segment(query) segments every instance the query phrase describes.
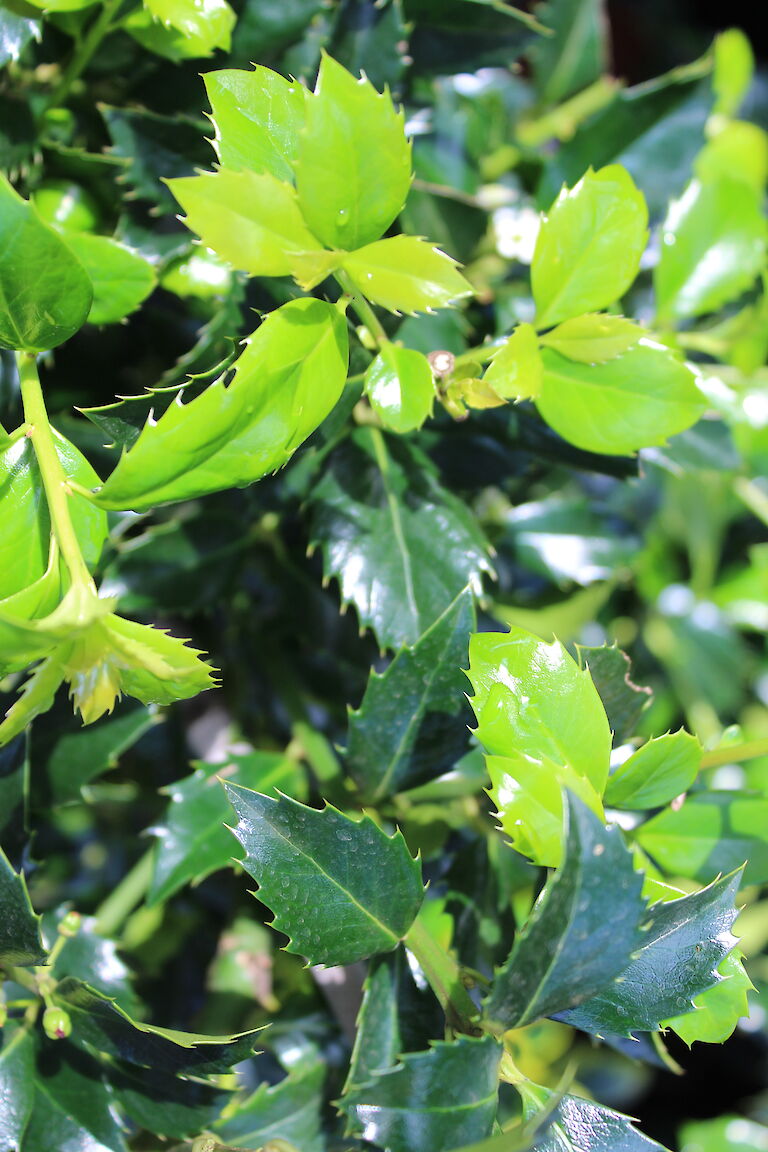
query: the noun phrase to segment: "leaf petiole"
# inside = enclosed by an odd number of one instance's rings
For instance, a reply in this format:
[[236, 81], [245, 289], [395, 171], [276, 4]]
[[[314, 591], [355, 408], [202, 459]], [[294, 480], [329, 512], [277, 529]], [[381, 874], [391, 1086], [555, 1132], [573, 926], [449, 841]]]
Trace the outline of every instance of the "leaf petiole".
[[473, 1036], [481, 1035], [481, 1031], [474, 1022], [480, 1014], [463, 983], [460, 970], [454, 959], [433, 938], [420, 913], [416, 918], [403, 942], [416, 959], [445, 1013], [451, 1030]]

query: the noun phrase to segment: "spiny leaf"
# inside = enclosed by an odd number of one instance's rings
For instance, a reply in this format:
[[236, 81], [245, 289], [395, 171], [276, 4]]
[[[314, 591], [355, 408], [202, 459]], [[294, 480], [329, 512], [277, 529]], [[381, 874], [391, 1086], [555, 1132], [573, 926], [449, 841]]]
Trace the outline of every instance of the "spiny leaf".
[[360, 292], [374, 303], [396, 313], [415, 313], [445, 307], [472, 294], [472, 288], [458, 270], [456, 262], [448, 255], [421, 238], [401, 235], [384, 239], [360, 248], [344, 256], [341, 265], [352, 278]]
[[234, 170], [248, 169], [258, 173], [268, 172], [281, 181], [292, 181], [299, 147], [299, 133], [305, 121], [307, 92], [303, 85], [286, 79], [277, 72], [256, 64], [252, 71], [225, 69], [206, 73], [203, 78], [212, 110], [211, 117], [215, 131], [213, 143], [222, 168]]
[[605, 708], [611, 730], [614, 734], [617, 745], [623, 743], [633, 734], [642, 712], [648, 705], [652, 695], [651, 688], [635, 685], [631, 679], [631, 661], [625, 652], [616, 645], [586, 646], [576, 644], [576, 655], [580, 667], [587, 667]]
[[239, 819], [235, 834], [247, 852], [242, 867], [259, 882], [258, 898], [275, 913], [274, 927], [290, 937], [289, 950], [306, 956], [310, 963], [331, 965], [348, 964], [377, 953], [391, 951], [404, 938], [421, 904], [423, 893], [420, 865], [410, 855], [400, 832], [390, 838], [366, 816], [357, 823], [329, 805], [321, 812], [284, 797], [274, 799], [238, 786], [224, 785]]
[[730, 931], [738, 912], [733, 903], [743, 876], [740, 871], [721, 879], [697, 892], [679, 899], [653, 904], [643, 926], [642, 943], [630, 964], [596, 995], [561, 1015], [561, 1019], [589, 1033], [628, 1036], [634, 1031], [657, 1031], [666, 1019], [692, 1010], [695, 997], [716, 985], [721, 978], [716, 969], [737, 941]]
[[383, 674], [372, 672], [361, 707], [350, 715], [346, 766], [363, 793], [372, 797], [389, 795], [437, 776], [454, 764], [465, 748], [467, 735], [461, 666], [466, 662], [468, 638], [473, 626], [474, 615], [471, 591], [466, 589], [445, 611], [412, 647], [401, 649]]
[[232, 1105], [227, 1109], [226, 1118], [214, 1126], [217, 1136], [237, 1147], [257, 1149], [276, 1141], [285, 1141], [303, 1152], [323, 1152], [325, 1145], [321, 1131], [322, 1088], [326, 1072], [325, 1065], [321, 1061], [289, 1071], [288, 1075], [274, 1086], [262, 1085], [238, 1104]]
[[489, 1136], [496, 1111], [498, 1088], [498, 1070], [502, 1048], [492, 1037], [473, 1038], [460, 1036], [450, 1042], [437, 1042], [427, 1051], [403, 1055], [401, 1064], [394, 1069], [374, 1073], [369, 1083], [352, 1089], [341, 1101], [341, 1108], [364, 1132], [366, 1138], [390, 1152], [413, 1152], [413, 1148], [432, 1149], [453, 1149]]
[[640, 927], [645, 908], [641, 899], [642, 877], [634, 871], [634, 862], [618, 828], [607, 829], [579, 800], [568, 795], [566, 852], [564, 863], [546, 885], [522, 931], [517, 935], [510, 957], [495, 976], [492, 990], [484, 1005], [484, 1015], [493, 1031], [500, 1033], [562, 1010], [599, 991], [624, 971], [643, 938]]
[[667, 804], [687, 790], [697, 776], [703, 748], [697, 738], [682, 730], [652, 739], [620, 765], [610, 778], [605, 795], [606, 804], [625, 809], [649, 809]]
[[0, 964], [27, 966], [43, 965], [47, 955], [40, 933], [40, 918], [35, 915], [30, 902], [24, 877], [13, 870], [1, 848], [0, 851]]
[[[567, 1094], [556, 1102], [556, 1095], [549, 1089], [526, 1082], [519, 1086], [526, 1120], [535, 1122], [537, 1114], [544, 1112], [544, 1131], [531, 1146], [531, 1152], [594, 1152], [664, 1152], [661, 1146], [638, 1131], [629, 1117], [574, 1095]], [[554, 1102], [554, 1112], [547, 1111]]]

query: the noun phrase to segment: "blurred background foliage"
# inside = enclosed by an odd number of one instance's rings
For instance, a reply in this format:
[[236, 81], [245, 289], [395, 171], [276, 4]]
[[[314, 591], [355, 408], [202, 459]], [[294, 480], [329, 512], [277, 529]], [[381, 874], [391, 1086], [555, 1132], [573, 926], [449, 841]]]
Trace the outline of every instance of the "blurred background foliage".
[[[291, 281], [244, 280], [194, 244], [163, 181], [211, 164], [200, 71], [257, 62], [312, 83], [322, 49], [402, 99], [413, 138], [416, 178], [403, 217], [408, 231], [429, 236], [463, 262], [478, 298], [465, 310], [387, 324], [408, 347], [461, 352], [532, 316], [528, 274], [538, 211], [590, 165], [625, 164], [648, 199], [656, 236], [670, 199], [680, 194], [702, 156], [713, 115], [735, 116], [712, 86], [712, 37], [734, 23], [750, 34], [757, 64], [738, 122], [768, 130], [765, 28], [757, 5], [651, 0], [537, 3], [535, 17], [592, 21], [570, 56], [492, 2], [461, 0], [234, 0], [235, 20], [201, 41], [119, 4], [94, 39], [100, 8], [3, 0], [0, 15], [0, 166], [63, 227], [115, 237], [149, 262], [158, 286], [122, 324], [88, 325], [48, 359], [47, 400], [53, 421], [104, 474], [118, 449], [158, 399], [116, 400], [212, 373], [253, 326], [252, 315], [298, 294]], [[143, 515], [117, 514], [102, 566], [104, 589], [119, 592], [124, 611], [190, 636], [225, 673], [221, 690], [158, 714], [125, 701], [113, 716], [81, 731], [65, 699], [22, 740], [0, 751], [0, 840], [13, 862], [26, 864], [36, 907], [98, 910], [97, 928], [120, 934], [118, 992], [158, 1023], [220, 1033], [278, 1020], [250, 1076], [276, 1082], [302, 1058], [322, 1054], [333, 1100], [343, 1082], [354, 1002], [322, 984], [259, 923], [242, 878], [227, 870], [226, 804], [210, 785], [218, 772], [303, 796], [338, 793], [348, 708], [360, 704], [371, 666], [385, 667], [372, 620], [341, 610], [336, 582], [324, 583], [318, 540], [334, 512], [313, 491], [317, 469], [356, 398], [353, 390], [288, 471], [255, 486]], [[526, 404], [479, 412], [460, 423], [441, 413], [413, 439], [431, 459], [441, 486], [467, 504], [494, 550], [495, 577], [485, 580], [482, 626], [513, 623], [572, 644], [617, 643], [631, 655], [633, 680], [653, 691], [636, 727], [641, 737], [686, 725], [706, 743], [768, 738], [768, 383], [765, 296], [758, 290], [716, 324], [697, 320], [685, 326], [680, 343], [698, 359], [714, 415], [636, 460], [593, 456], [563, 443]], [[768, 899], [757, 898], [737, 927], [749, 962], [751, 1014], [724, 1047], [671, 1045], [686, 1077], [578, 1041], [577, 1083], [605, 1103], [639, 1117], [645, 1132], [684, 1152], [768, 1148]], [[438, 791], [395, 797], [391, 811], [449, 903], [467, 961], [485, 968], [509, 927], [500, 909], [526, 910], [533, 892], [530, 866], [503, 848], [485, 854], [490, 821], [468, 732], [457, 750], [472, 786], [449, 801]], [[573, 1052], [572, 1031], [547, 1020], [521, 1033], [519, 1065], [537, 1081], [556, 1084]], [[768, 757], [711, 770], [709, 785], [768, 802]], [[13, 428], [20, 412], [12, 356], [0, 352], [0, 421]], [[627, 310], [640, 321], [652, 319], [652, 250]], [[282, 1106], [319, 1108], [318, 1080], [295, 1075]], [[732, 163], [754, 164], [765, 185], [764, 139], [747, 134]], [[163, 856], [144, 856], [153, 839]]]

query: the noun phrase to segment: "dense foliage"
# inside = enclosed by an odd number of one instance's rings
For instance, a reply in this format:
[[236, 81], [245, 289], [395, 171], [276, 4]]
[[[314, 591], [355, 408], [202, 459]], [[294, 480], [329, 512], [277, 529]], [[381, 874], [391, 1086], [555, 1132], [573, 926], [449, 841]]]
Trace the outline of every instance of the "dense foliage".
[[[634, 87], [610, 75], [609, 32], [601, 0], [547, 0], [525, 13], [499, 0], [202, 0], [4, 0], [0, 7], [0, 516], [0, 687], [7, 695], [0, 730], [0, 1152], [292, 1151], [639, 1152], [661, 1147], [626, 1116], [655, 1068], [679, 1070], [669, 1048], [726, 1042], [751, 1008], [753, 1035], [765, 1020], [768, 856], [768, 543], [768, 319], [764, 198], [768, 169], [767, 111], [744, 34], [725, 30], [700, 58]], [[760, 1085], [744, 1085], [746, 1117], [670, 1126], [658, 1135], [686, 1152], [768, 1147]]]

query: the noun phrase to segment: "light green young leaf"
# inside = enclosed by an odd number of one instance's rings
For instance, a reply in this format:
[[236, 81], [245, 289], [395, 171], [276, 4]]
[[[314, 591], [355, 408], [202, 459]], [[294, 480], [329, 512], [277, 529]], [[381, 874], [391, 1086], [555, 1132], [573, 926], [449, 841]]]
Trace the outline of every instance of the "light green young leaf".
[[624, 970], [643, 939], [640, 926], [646, 908], [641, 898], [642, 876], [634, 870], [634, 860], [617, 827], [607, 829], [580, 801], [569, 795], [567, 808], [566, 855], [562, 866], [547, 883], [523, 929], [517, 934], [511, 954], [494, 978], [492, 989], [483, 1006], [485, 1019], [494, 1032], [501, 1033], [564, 1010], [599, 992]]
[[486, 764], [491, 782], [489, 794], [496, 806], [500, 825], [509, 837], [513, 848], [540, 866], [559, 867], [562, 861], [564, 846], [564, 817], [563, 788], [575, 794], [600, 820], [605, 819], [600, 797], [588, 779], [566, 764], [558, 764], [546, 758], [538, 760], [519, 753], [506, 756], [486, 756]]
[[632, 454], [641, 448], [665, 443], [669, 437], [691, 426], [704, 411], [704, 399], [697, 386], [693, 371], [665, 346], [643, 338], [638, 344], [622, 355], [603, 364], [584, 364], [568, 359], [549, 348], [543, 351], [544, 379], [537, 406], [541, 415], [560, 436], [582, 449], [603, 454]]
[[686, 1123], [680, 1131], [680, 1152], [768, 1152], [768, 1126], [747, 1119], [742, 1115], [727, 1115], [716, 1119]]
[[601, 795], [607, 781], [611, 742], [611, 734], [603, 705], [587, 669], [582, 671], [560, 643], [547, 644], [520, 628], [513, 628], [507, 633], [486, 632], [474, 635], [470, 642], [470, 667], [467, 674], [476, 693], [470, 701], [478, 721], [477, 736], [489, 754], [515, 757], [519, 755], [567, 766], [589, 781], [597, 794]]
[[503, 1048], [491, 1037], [460, 1036], [449, 1042], [436, 1041], [427, 1051], [405, 1054], [395, 1069], [375, 1071], [367, 1084], [356, 1086], [341, 1099], [340, 1106], [365, 1132], [374, 1143], [393, 1152], [411, 1152], [415, 1149], [447, 1149], [482, 1140], [490, 1134], [497, 1107], [499, 1065]]
[[211, 117], [215, 131], [213, 143], [222, 168], [235, 170], [248, 169], [257, 173], [271, 173], [277, 180], [292, 182], [299, 145], [299, 133], [305, 121], [307, 91], [301, 83], [287, 80], [277, 72], [256, 64], [252, 71], [225, 69], [206, 73], [203, 77], [212, 110]]
[[168, 185], [186, 213], [186, 225], [201, 237], [202, 241], [235, 267], [251, 275], [278, 276], [293, 274], [297, 267], [296, 254], [322, 252], [321, 246], [305, 225], [293, 186], [277, 179], [270, 172], [256, 173], [249, 170], [234, 171], [223, 169], [217, 172], [168, 181]]
[[341, 965], [394, 949], [407, 933], [421, 905], [423, 894], [420, 863], [412, 858], [399, 830], [390, 838], [367, 816], [356, 822], [328, 804], [322, 811], [305, 806], [285, 796], [274, 799], [242, 787], [225, 784], [226, 793], [240, 820], [233, 831], [247, 853], [242, 866], [259, 883], [258, 898], [274, 912], [273, 926], [291, 938], [286, 950], [304, 955], [312, 964]]
[[93, 287], [93, 300], [88, 317], [88, 323], [100, 325], [118, 322], [136, 310], [155, 287], [157, 279], [153, 266], [145, 259], [124, 246], [107, 237], [82, 233], [68, 233], [66, 239], [67, 245], [74, 253], [90, 277]]
[[703, 184], [716, 183], [722, 179], [739, 180], [749, 185], [758, 197], [762, 196], [768, 177], [768, 134], [758, 125], [744, 121], [729, 121], [714, 137], [709, 140], [697, 157], [694, 166], [694, 175]]
[[33, 205], [22, 199], [0, 173], [0, 347], [35, 353], [50, 350], [68, 339], [86, 322], [93, 295], [91, 282], [84, 268], [55, 230], [43, 223]]
[[739, 28], [730, 28], [718, 35], [714, 42], [714, 66], [712, 84], [715, 97], [713, 115], [729, 118], [735, 115], [751, 84], [754, 72], [754, 55], [749, 40]]
[[691, 181], [680, 200], [672, 203], [663, 227], [661, 252], [654, 277], [660, 323], [672, 325], [676, 320], [716, 310], [748, 289], [766, 265], [766, 223], [762, 213], [760, 197], [750, 185], [737, 179], [724, 177], [712, 182]]
[[40, 933], [40, 919], [34, 912], [31, 905], [24, 876], [15, 872], [0, 848], [0, 962], [7, 965], [32, 966], [45, 964], [47, 955]]
[[384, 233], [403, 207], [411, 183], [411, 147], [405, 136], [403, 111], [396, 112], [389, 92], [378, 93], [366, 78], [357, 80], [329, 55], [323, 55], [315, 93], [307, 99], [306, 126], [301, 135], [296, 166], [298, 195], [302, 212], [313, 233], [329, 247], [351, 250], [370, 244]]
[[103, 508], [144, 508], [250, 483], [281, 467], [331, 410], [342, 393], [349, 359], [345, 319], [335, 305], [309, 298], [294, 300], [271, 313], [251, 338], [235, 366], [235, 378], [227, 388], [221, 378], [188, 404], [173, 403], [156, 423], [148, 422], [132, 448], [124, 454], [95, 499]]
[[632, 810], [650, 809], [666, 805], [689, 788], [698, 774], [702, 751], [701, 745], [696, 737], [681, 729], [650, 740], [623, 763], [609, 779], [605, 794], [605, 802], [609, 806]]
[[216, 1135], [236, 1148], [275, 1148], [276, 1152], [287, 1146], [306, 1152], [323, 1152], [326, 1146], [322, 1133], [323, 1087], [326, 1071], [324, 1063], [320, 1060], [308, 1066], [291, 1069], [286, 1077], [273, 1086], [263, 1083], [240, 1103], [232, 1101], [215, 1126]]
[[216, 48], [229, 51], [232, 31], [236, 21], [235, 13], [226, 0], [144, 0], [145, 8], [166, 28], [178, 31], [187, 43], [190, 55], [210, 55]]
[[695, 1042], [722, 1043], [730, 1037], [741, 1019], [747, 1017], [749, 1013], [747, 993], [753, 986], [744, 968], [742, 954], [735, 948], [719, 965], [717, 972], [721, 978], [719, 982], [693, 999], [695, 1010], [672, 1018], [663, 1022], [662, 1026], [671, 1028], [689, 1047]]
[[388, 238], [358, 249], [344, 257], [341, 266], [351, 277], [362, 294], [371, 301], [393, 312], [413, 313], [445, 307], [472, 294], [472, 288], [459, 272], [455, 260], [421, 238], [400, 235]]
[[495, 354], [483, 377], [483, 381], [491, 386], [496, 393], [503, 398], [516, 399], [536, 398], [540, 393], [543, 374], [543, 369], [539, 348], [539, 341], [535, 330], [531, 324], [521, 323]]
[[435, 395], [433, 376], [428, 360], [422, 353], [387, 343], [369, 366], [365, 375], [364, 387], [372, 408], [379, 416], [384, 426], [396, 432], [404, 433], [420, 427], [431, 414]]
[[586, 364], [598, 364], [612, 360], [630, 350], [643, 338], [648, 336], [648, 332], [631, 321], [618, 315], [588, 313], [565, 321], [541, 338], [542, 345], [553, 349], [566, 358]]
[[590, 169], [572, 189], [565, 187], [542, 221], [531, 267], [532, 286], [539, 326], [549, 326], [587, 312], [598, 311], [612, 304], [624, 294], [635, 279], [646, 242], [648, 216], [645, 201], [626, 170], [618, 165], [611, 165], [595, 172]]

